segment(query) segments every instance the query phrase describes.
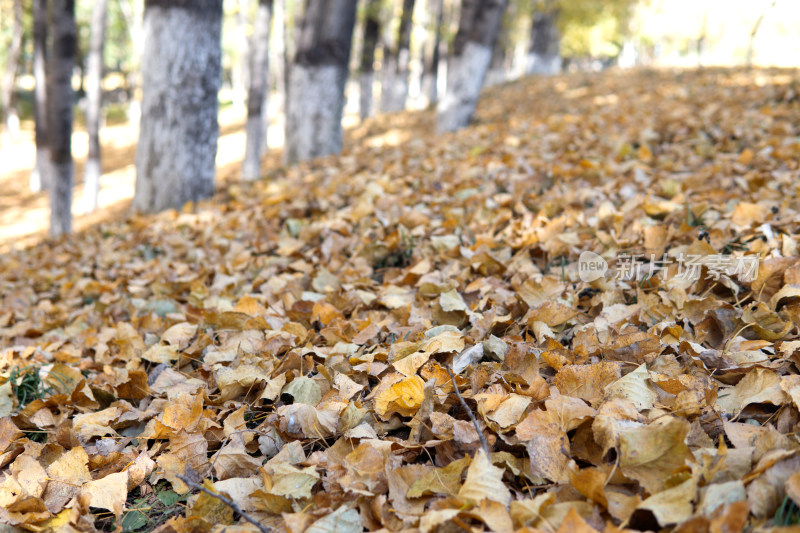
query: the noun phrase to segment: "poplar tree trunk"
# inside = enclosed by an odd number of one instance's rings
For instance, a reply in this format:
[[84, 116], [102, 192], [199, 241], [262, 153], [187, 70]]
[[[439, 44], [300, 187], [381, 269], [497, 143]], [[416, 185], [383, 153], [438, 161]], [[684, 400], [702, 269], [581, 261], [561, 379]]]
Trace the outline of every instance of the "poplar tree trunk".
[[357, 0], [308, 0], [303, 17], [297, 32], [297, 43], [295, 57], [289, 72], [289, 88], [287, 92], [286, 161], [292, 163], [341, 152], [342, 130], [341, 122], [344, 103], [344, 90], [347, 79]]
[[495, 42], [498, 37], [504, 12], [507, 4], [506, 0], [466, 0], [462, 3], [458, 32], [455, 40], [453, 54], [448, 65], [447, 91], [443, 99], [437, 104], [437, 128], [442, 132], [455, 130], [467, 125], [472, 118], [478, 98], [491, 58]]
[[0, 84], [0, 124], [5, 127], [7, 132], [13, 136], [18, 133], [19, 121], [15, 107], [15, 96], [14, 91], [22, 52], [23, 30], [22, 18], [23, 14], [22, 0], [13, 0], [13, 13], [12, 36], [7, 52], [7, 59], [4, 72]]
[[52, 181], [50, 185], [50, 234], [56, 236], [71, 233], [71, 211], [74, 168], [71, 150], [71, 138], [73, 123], [74, 94], [71, 81], [76, 58], [77, 34], [75, 16], [75, 0], [52, 0], [52, 48], [48, 57], [50, 61], [48, 72], [48, 93], [51, 159], [50, 168]]
[[273, 0], [259, 0], [252, 40], [250, 44], [251, 59], [249, 68], [250, 74], [250, 81], [247, 102], [248, 115], [246, 125], [246, 146], [242, 172], [244, 180], [255, 180], [261, 177], [261, 158], [265, 150], [268, 121], [264, 120], [264, 115], [268, 114], [269, 75], [269, 39]]
[[364, 27], [363, 44], [360, 65], [360, 115], [362, 122], [368, 117], [372, 116], [372, 104], [374, 73], [374, 64], [375, 52], [380, 36], [380, 20], [381, 0], [369, 0], [366, 9], [366, 14]]
[[141, 123], [136, 160], [137, 179], [133, 205], [136, 210], [154, 212], [169, 208], [179, 208], [187, 202], [210, 197], [214, 191], [215, 161], [219, 131], [218, 120], [218, 93], [221, 75], [221, 42], [222, 0], [146, 0], [144, 19], [145, 44], [142, 60], [143, 91]]
[[129, 123], [138, 127], [140, 121], [141, 113], [140, 87], [141, 83], [141, 57], [143, 53], [144, 45], [143, 16], [141, 4], [135, 0], [119, 0], [118, 4], [133, 47], [131, 65], [126, 77], [126, 88], [129, 98], [128, 108], [126, 114]]
[[492, 55], [485, 82], [486, 86], [491, 86], [500, 84], [506, 81], [506, 75], [505, 68], [507, 49], [507, 30], [501, 25], [501, 30], [492, 52]]
[[86, 124], [88, 136], [88, 157], [85, 165], [84, 180], [84, 193], [83, 197], [85, 212], [90, 213], [96, 210], [97, 206], [102, 172], [101, 161], [100, 128], [102, 108], [102, 100], [103, 58], [107, 13], [107, 0], [95, 0], [93, 7], [90, 30], [91, 34], [88, 58], [88, 66]]
[[534, 13], [531, 29], [530, 46], [527, 62], [527, 74], [554, 75], [560, 73], [562, 61], [560, 51], [560, 33], [557, 26], [558, 12], [557, 8], [546, 11], [538, 11]]
[[[275, 97], [266, 109], [264, 116], [265, 126], [265, 131], [269, 131], [270, 118], [274, 117], [279, 125], [281, 131], [285, 131], [285, 112], [288, 64], [287, 45], [286, 41], [287, 29], [287, 21], [286, 0], [276, 0], [273, 5], [272, 46], [270, 46], [270, 72], [269, 79], [275, 81], [269, 83], [267, 93], [269, 94], [269, 86], [275, 85]], [[267, 136], [265, 135], [263, 148], [264, 152], [268, 151]]]
[[232, 70], [232, 101], [234, 108], [244, 111], [250, 86], [249, 77], [250, 73], [249, 71], [252, 53], [249, 48], [249, 44], [247, 36], [250, 0], [238, 0], [238, 10], [236, 18], [236, 29], [237, 53], [240, 54], [239, 61], [234, 62]]
[[35, 82], [34, 95], [34, 107], [36, 158], [35, 165], [30, 177], [29, 186], [31, 191], [36, 192], [49, 187], [49, 170], [50, 152], [48, 140], [48, 118], [46, 69], [47, 53], [47, 0], [33, 0], [33, 34], [34, 46], [33, 69]]
[[438, 73], [441, 54], [440, 48], [442, 43], [441, 36], [444, 12], [443, 7], [443, 0], [428, 0], [428, 4], [429, 16], [433, 23], [432, 31], [434, 36], [430, 50], [425, 59], [422, 84], [423, 88], [423, 93], [427, 93], [428, 104], [433, 105], [437, 101], [438, 95]]
[[410, 44], [415, 0], [404, 0], [396, 44], [386, 63], [388, 69], [393, 69], [391, 75], [387, 78], [388, 82], [385, 91], [386, 98], [382, 98], [384, 104], [383, 110], [389, 112], [400, 111], [404, 109], [408, 92], [409, 80]]

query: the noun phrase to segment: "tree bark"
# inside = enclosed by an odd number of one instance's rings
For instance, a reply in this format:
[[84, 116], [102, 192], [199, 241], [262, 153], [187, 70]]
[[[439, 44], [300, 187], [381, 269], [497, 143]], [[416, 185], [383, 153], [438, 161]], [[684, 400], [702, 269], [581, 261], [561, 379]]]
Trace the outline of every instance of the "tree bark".
[[[508, 31], [505, 23], [503, 23], [498, 37], [493, 48], [491, 59], [485, 82], [486, 86], [491, 86], [500, 84], [506, 81], [506, 64], [508, 44]], [[507, 11], [505, 20], [511, 13]]]
[[458, 29], [448, 70], [447, 89], [444, 98], [437, 104], [437, 128], [442, 132], [455, 130], [467, 125], [472, 118], [478, 98], [491, 58], [494, 45], [499, 33], [504, 12], [507, 5], [506, 0], [463, 0]]
[[560, 33], [557, 26], [558, 9], [550, 9], [546, 11], [538, 11], [533, 14], [533, 19], [531, 28], [530, 47], [527, 62], [527, 74], [552, 75], [558, 74], [561, 70], [562, 62], [560, 51]]
[[269, 39], [273, 0], [259, 0], [252, 41], [250, 45], [251, 59], [249, 68], [250, 74], [250, 81], [247, 102], [248, 115], [246, 125], [246, 146], [242, 172], [244, 180], [255, 180], [261, 177], [261, 158], [265, 150], [268, 121], [263, 120], [268, 111], [269, 77]]
[[287, 92], [286, 161], [292, 163], [341, 152], [342, 132], [341, 122], [344, 103], [344, 90], [347, 79], [357, 0], [308, 0], [302, 21], [299, 27], [295, 57], [289, 73], [289, 88]]
[[375, 52], [380, 36], [380, 22], [381, 0], [369, 0], [366, 9], [366, 14], [364, 28], [362, 53], [360, 63], [360, 115], [362, 122], [368, 117], [372, 116], [372, 104], [374, 73], [374, 64]]
[[13, 136], [18, 132], [19, 122], [15, 107], [15, 90], [17, 73], [19, 68], [22, 51], [23, 31], [23, 24], [22, 20], [23, 12], [22, 0], [13, 0], [13, 13], [12, 36], [7, 52], [7, 59], [4, 72], [0, 84], [0, 124], [5, 126], [7, 132]]
[[386, 62], [386, 67], [394, 70], [388, 78], [389, 82], [385, 90], [386, 98], [382, 98], [384, 104], [383, 111], [390, 112], [400, 111], [404, 109], [408, 92], [409, 80], [410, 44], [415, 0], [404, 0], [395, 48], [391, 51], [390, 56]]
[[[287, 32], [287, 21], [286, 0], [276, 0], [273, 5], [273, 10], [272, 45], [270, 49], [270, 79], [275, 81], [269, 83], [266, 98], [269, 93], [269, 86], [275, 85], [275, 96], [264, 115], [265, 131], [269, 131], [270, 118], [274, 117], [279, 125], [281, 131], [285, 131], [285, 116], [287, 77], [289, 61], [286, 38]], [[268, 151], [267, 136], [265, 135], [263, 148], [264, 152]]]
[[423, 92], [427, 94], [429, 106], [435, 104], [438, 98], [438, 73], [441, 54], [441, 47], [442, 43], [441, 34], [442, 29], [444, 12], [443, 7], [443, 0], [428, 0], [429, 15], [434, 25], [432, 29], [434, 35], [431, 48], [425, 62], [423, 76]]
[[141, 71], [141, 57], [143, 53], [144, 45], [143, 16], [140, 3], [135, 0], [119, 0], [118, 4], [133, 47], [132, 54], [133, 60], [126, 76], [126, 88], [129, 98], [129, 103], [126, 115], [129, 123], [138, 127], [141, 115], [141, 104], [139, 91]]
[[48, 69], [48, 93], [51, 159], [50, 166], [52, 180], [50, 188], [50, 234], [55, 236], [71, 233], [71, 211], [74, 168], [71, 150], [71, 140], [73, 121], [74, 94], [71, 81], [76, 58], [77, 31], [75, 17], [75, 0], [52, 0], [53, 15], [52, 36], [52, 48], [49, 55], [50, 65]]
[[90, 32], [90, 42], [88, 58], [86, 125], [88, 136], [88, 157], [85, 165], [84, 180], [84, 193], [83, 197], [85, 212], [90, 213], [96, 210], [97, 206], [102, 172], [101, 161], [100, 128], [102, 108], [102, 82], [104, 70], [103, 58], [107, 13], [107, 0], [95, 0], [92, 13]]
[[34, 107], [36, 158], [35, 165], [30, 177], [29, 185], [30, 191], [37, 192], [48, 187], [50, 151], [48, 141], [47, 79], [46, 74], [47, 50], [47, 0], [33, 0], [33, 34], [34, 46], [33, 69], [35, 82], [34, 95]]
[[232, 70], [232, 101], [234, 108], [244, 111], [250, 86], [249, 78], [250, 72], [249, 73], [252, 52], [248, 49], [250, 44], [247, 35], [250, 9], [249, 11], [250, 0], [239, 0], [236, 21], [237, 52], [240, 56], [238, 61], [234, 62]]
[[169, 208], [179, 208], [187, 202], [210, 197], [214, 191], [215, 161], [219, 131], [218, 120], [218, 93], [221, 75], [221, 42], [222, 0], [146, 0], [144, 20], [145, 45], [142, 60], [143, 91], [141, 123], [136, 160], [137, 178], [133, 205], [136, 210], [154, 212]]

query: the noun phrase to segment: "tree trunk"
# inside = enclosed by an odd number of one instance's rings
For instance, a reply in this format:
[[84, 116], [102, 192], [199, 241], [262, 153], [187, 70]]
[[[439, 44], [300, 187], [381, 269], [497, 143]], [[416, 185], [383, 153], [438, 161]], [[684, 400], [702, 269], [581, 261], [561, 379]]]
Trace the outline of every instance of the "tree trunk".
[[50, 168], [52, 180], [50, 184], [50, 234], [55, 236], [71, 233], [71, 210], [74, 167], [71, 149], [71, 140], [73, 121], [74, 94], [71, 81], [76, 58], [77, 31], [75, 17], [75, 0], [52, 0], [53, 15], [52, 36], [52, 48], [48, 56], [50, 63], [48, 70], [48, 93], [51, 159]]
[[434, 36], [431, 48], [424, 66], [423, 79], [423, 92], [427, 94], [428, 98], [428, 104], [433, 105], [437, 101], [438, 95], [438, 73], [441, 54], [440, 48], [442, 44], [441, 33], [442, 29], [444, 12], [443, 7], [443, 0], [428, 0], [429, 15], [434, 25], [432, 29]]
[[383, 100], [384, 105], [383, 110], [389, 112], [400, 111], [404, 109], [408, 91], [409, 79], [410, 41], [415, 0], [404, 0], [397, 38], [396, 46], [392, 51], [386, 63], [387, 69], [393, 69], [386, 88], [386, 96]]
[[[269, 83], [265, 96], [267, 98], [273, 84], [275, 88], [275, 98], [271, 101], [269, 106], [265, 106], [266, 111], [264, 115], [265, 132], [269, 130], [270, 120], [273, 116], [280, 127], [280, 131], [285, 131], [285, 114], [287, 79], [288, 65], [289, 61], [287, 53], [286, 39], [287, 31], [287, 21], [286, 0], [276, 0], [273, 5], [272, 47], [270, 46], [270, 78], [275, 83]], [[263, 149], [266, 154], [268, 150], [267, 135], [265, 135]]]
[[133, 207], [138, 210], [154, 212], [169, 208], [179, 208], [187, 202], [210, 197], [214, 191], [215, 161], [219, 131], [218, 120], [218, 93], [221, 75], [221, 40], [222, 0], [146, 0], [144, 20], [145, 46], [142, 59], [143, 92], [141, 124], [136, 159], [137, 178]]
[[506, 0], [463, 0], [458, 29], [448, 70], [447, 89], [444, 97], [437, 105], [437, 128], [442, 132], [455, 130], [467, 125], [472, 118], [481, 88], [490, 62], [494, 45], [499, 33], [504, 12], [507, 4]]
[[492, 51], [492, 55], [485, 83], [488, 86], [498, 85], [506, 81], [506, 75], [505, 66], [507, 57], [508, 35], [508, 29], [502, 23], [500, 32]]
[[86, 122], [88, 137], [88, 157], [85, 165], [83, 198], [85, 211], [89, 214], [97, 209], [100, 184], [100, 178], [102, 174], [100, 136], [99, 138], [102, 108], [102, 82], [104, 70], [103, 58], [107, 13], [107, 0], [95, 0], [92, 13], [90, 32], [90, 43], [88, 57], [88, 66]]
[[557, 8], [546, 11], [538, 11], [534, 13], [531, 29], [530, 46], [527, 64], [527, 74], [552, 75], [558, 74], [561, 70], [562, 62], [560, 51], [560, 33], [557, 26], [558, 12]]
[[34, 48], [33, 67], [35, 83], [34, 96], [34, 105], [36, 160], [34, 169], [30, 177], [29, 186], [31, 191], [37, 192], [48, 187], [50, 152], [48, 141], [48, 118], [46, 64], [47, 58], [47, 0], [33, 0], [33, 30]]
[[295, 57], [289, 73], [289, 91], [287, 91], [286, 160], [291, 163], [340, 152], [342, 144], [342, 131], [341, 122], [344, 103], [344, 90], [348, 74], [348, 65], [355, 19], [357, 0], [308, 0], [302, 21], [299, 27]]
[[374, 72], [374, 64], [375, 52], [380, 36], [380, 22], [381, 0], [369, 0], [366, 9], [366, 18], [364, 26], [363, 44], [360, 65], [360, 116], [362, 121], [372, 115], [372, 103]]
[[269, 39], [273, 0], [259, 0], [252, 41], [250, 45], [251, 60], [249, 68], [250, 74], [250, 80], [247, 102], [248, 115], [246, 125], [246, 147], [242, 170], [243, 180], [255, 180], [261, 177], [261, 157], [264, 152], [268, 121], [264, 121], [264, 115], [268, 113], [269, 76]]
[[244, 111], [250, 84], [249, 81], [249, 71], [251, 55], [247, 34], [249, 18], [249, 8], [250, 0], [239, 0], [236, 21], [236, 32], [237, 42], [236, 51], [239, 55], [239, 60], [234, 62], [232, 70], [232, 99], [233, 107], [239, 110]]
[[15, 107], [15, 94], [16, 78], [19, 67], [22, 52], [23, 30], [23, 24], [22, 20], [23, 12], [22, 0], [13, 0], [13, 14], [12, 37], [7, 52], [5, 69], [0, 84], [0, 126], [4, 126], [10, 135], [14, 136], [18, 133], [19, 121]]
[[133, 47], [131, 65], [126, 77], [126, 87], [129, 98], [129, 104], [126, 114], [129, 123], [138, 127], [141, 115], [141, 102], [139, 93], [141, 69], [141, 57], [143, 53], [144, 45], [143, 16], [141, 12], [141, 4], [135, 0], [119, 0], [118, 4]]

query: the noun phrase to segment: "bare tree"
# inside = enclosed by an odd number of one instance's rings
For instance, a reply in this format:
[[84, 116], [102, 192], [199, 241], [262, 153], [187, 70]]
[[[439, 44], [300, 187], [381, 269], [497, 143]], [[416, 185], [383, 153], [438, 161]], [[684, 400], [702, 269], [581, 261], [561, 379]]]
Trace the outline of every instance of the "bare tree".
[[273, 0], [259, 0], [252, 40], [250, 44], [251, 61], [249, 67], [249, 86], [247, 102], [248, 115], [246, 125], [246, 147], [242, 170], [244, 180], [257, 180], [261, 175], [261, 158], [265, 150], [268, 121], [264, 119], [264, 115], [268, 113], [269, 75], [269, 38], [273, 4]]
[[136, 159], [137, 178], [133, 207], [142, 211], [157, 211], [209, 197], [214, 191], [215, 161], [219, 131], [218, 120], [218, 93], [221, 75], [221, 40], [222, 0], [146, 0], [144, 20], [145, 45], [142, 60], [143, 92], [141, 124]]
[[13, 13], [12, 36], [7, 51], [7, 59], [0, 86], [0, 122], [10, 134], [15, 135], [18, 129], [18, 119], [15, 107], [15, 93], [16, 79], [22, 53], [23, 29], [22, 17], [23, 13], [22, 0], [13, 0]]
[[382, 110], [390, 112], [404, 110], [409, 83], [410, 42], [415, 0], [403, 0], [402, 10], [395, 47], [389, 51], [385, 58], [385, 65], [388, 71], [386, 77], [387, 83], [383, 90], [382, 97]]
[[463, 0], [459, 21], [459, 28], [448, 67], [448, 74], [446, 95], [437, 104], [437, 124], [439, 131], [452, 131], [467, 125], [473, 115], [478, 98], [491, 58], [495, 42], [498, 37], [504, 12], [507, 4], [506, 0]]
[[363, 43], [360, 64], [360, 115], [362, 121], [372, 115], [372, 104], [374, 73], [374, 66], [375, 52], [380, 36], [380, 28], [381, 0], [368, 0], [366, 8], [363, 38]]
[[50, 224], [50, 234], [55, 236], [71, 233], [71, 211], [74, 168], [71, 146], [73, 119], [74, 94], [72, 86], [72, 73], [75, 65], [77, 36], [74, 0], [52, 0], [52, 48], [49, 54], [48, 81], [49, 125], [51, 157], [50, 164], [50, 205], [51, 209]]
[[49, 169], [50, 152], [48, 140], [48, 116], [46, 66], [47, 58], [47, 0], [33, 0], [33, 32], [34, 48], [33, 67], [35, 83], [34, 98], [36, 160], [35, 165], [30, 177], [29, 186], [32, 192], [36, 192], [48, 187], [49, 179]]
[[344, 90], [347, 79], [357, 0], [307, 0], [305, 11], [297, 32], [295, 57], [289, 72], [289, 88], [287, 92], [286, 161], [291, 163], [340, 152], [342, 143], [342, 130], [341, 121], [344, 104]]
[[102, 81], [104, 72], [103, 57], [107, 15], [107, 0], [95, 0], [93, 7], [90, 28], [90, 43], [87, 64], [87, 92], [86, 125], [88, 136], [88, 157], [85, 165], [84, 178], [84, 193], [83, 198], [84, 206], [86, 213], [95, 211], [97, 207], [102, 172], [101, 159], [100, 131], [102, 107]]

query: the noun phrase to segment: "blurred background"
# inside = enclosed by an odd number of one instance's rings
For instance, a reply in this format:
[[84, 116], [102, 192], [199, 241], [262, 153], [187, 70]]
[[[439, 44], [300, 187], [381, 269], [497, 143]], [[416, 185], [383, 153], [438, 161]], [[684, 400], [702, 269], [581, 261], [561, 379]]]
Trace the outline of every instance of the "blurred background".
[[[800, 61], [800, 3], [796, 0], [509, 0], [483, 85], [506, 83], [528, 75], [561, 75], [576, 72], [639, 68], [772, 67], [795, 68]], [[75, 100], [71, 149], [75, 162], [76, 192], [70, 200], [77, 230], [126, 208], [135, 191], [135, 158], [141, 114], [145, 0], [76, 0], [74, 10], [77, 40], [72, 78]], [[462, 5], [460, 0], [363, 0], [358, 2], [342, 121], [345, 131], [368, 123], [380, 114], [430, 108], [447, 90], [448, 59], [453, 53]], [[36, 157], [35, 110], [37, 78], [34, 21], [35, 6], [47, 8], [46, 0], [0, 0], [0, 202], [0, 250], [24, 246], [40, 238], [47, 231], [48, 199], [35, 179]], [[271, 27], [269, 34], [265, 150], [280, 151], [285, 142], [287, 74], [295, 53], [297, 29], [306, 3], [299, 0], [224, 0], [222, 9], [221, 72], [216, 180], [239, 180], [245, 151], [245, 127], [255, 27], [259, 5], [270, 5]], [[92, 137], [87, 130], [87, 113], [96, 120], [103, 151], [102, 166], [97, 156], [99, 185], [94, 192], [82, 190]], [[384, 136], [373, 143], [399, 142], [404, 136]], [[101, 87], [99, 98], [91, 99], [93, 82]], [[267, 169], [281, 164], [280, 154], [267, 163]], [[99, 70], [92, 62], [92, 56], [101, 57]]]

